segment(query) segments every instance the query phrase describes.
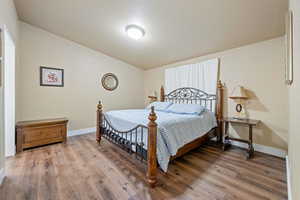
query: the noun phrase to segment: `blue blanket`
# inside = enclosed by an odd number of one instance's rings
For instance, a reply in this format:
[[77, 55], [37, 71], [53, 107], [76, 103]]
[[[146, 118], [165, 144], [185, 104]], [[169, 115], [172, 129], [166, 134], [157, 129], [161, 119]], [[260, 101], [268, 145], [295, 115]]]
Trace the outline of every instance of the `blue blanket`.
[[[200, 115], [194, 115], [178, 114], [156, 111], [157, 117], [158, 117], [156, 121], [158, 125], [157, 146], [157, 156], [158, 162], [162, 170], [166, 172], [168, 168], [168, 164], [171, 156], [175, 156], [179, 148], [192, 141], [200, 137], [205, 134], [213, 128], [217, 126], [215, 114], [207, 110], [206, 110]], [[140, 124], [147, 126], [148, 122], [149, 122], [148, 117], [150, 110], [146, 109], [134, 109], [132, 110], [119, 110], [106, 112], [105, 115], [107, 119], [117, 130], [124, 131], [128, 130]], [[145, 132], [142, 139], [147, 149], [147, 132]], [[138, 133], [137, 140], [141, 141], [142, 134]]]

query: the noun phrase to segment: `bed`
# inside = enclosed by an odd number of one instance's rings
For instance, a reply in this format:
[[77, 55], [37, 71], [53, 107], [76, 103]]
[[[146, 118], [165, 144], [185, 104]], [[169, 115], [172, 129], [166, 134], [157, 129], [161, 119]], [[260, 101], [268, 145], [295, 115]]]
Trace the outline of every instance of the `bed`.
[[126, 151], [130, 154], [134, 154], [137, 159], [147, 164], [147, 181], [152, 188], [157, 184], [157, 171], [159, 166], [162, 171], [167, 172], [168, 162], [198, 147], [212, 138], [216, 138], [219, 142], [221, 141], [223, 109], [223, 84], [218, 80], [217, 89], [217, 94], [208, 94], [201, 90], [194, 88], [179, 88], [166, 95], [162, 86], [161, 91], [160, 102], [170, 102], [176, 104], [200, 104], [205, 108], [200, 115], [187, 115], [156, 110], [152, 107], [148, 109], [116, 110], [103, 113], [101, 101], [97, 107], [97, 122], [96, 141], [100, 144], [102, 137], [117, 145], [122, 149]]

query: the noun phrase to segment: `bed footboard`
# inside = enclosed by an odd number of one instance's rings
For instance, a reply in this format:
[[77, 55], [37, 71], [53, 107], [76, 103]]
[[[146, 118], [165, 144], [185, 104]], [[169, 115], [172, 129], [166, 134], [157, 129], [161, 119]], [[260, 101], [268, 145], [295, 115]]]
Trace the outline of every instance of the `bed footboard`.
[[[96, 137], [96, 141], [100, 144], [102, 137], [105, 137], [109, 141], [117, 145], [131, 154], [135, 154], [136, 158], [142, 161], [147, 161], [147, 171], [146, 178], [147, 176], [147, 181], [151, 187], [155, 187], [157, 180], [157, 158], [156, 154], [157, 138], [157, 125], [155, 121], [157, 117], [154, 111], [154, 107], [151, 107], [151, 111], [148, 118], [149, 120], [148, 126], [138, 125], [130, 130], [122, 131], [116, 129], [110, 123], [103, 114], [101, 101], [98, 102], [97, 109], [97, 116]], [[145, 149], [145, 145], [143, 141], [144, 134], [148, 134], [147, 141], [147, 149]]]

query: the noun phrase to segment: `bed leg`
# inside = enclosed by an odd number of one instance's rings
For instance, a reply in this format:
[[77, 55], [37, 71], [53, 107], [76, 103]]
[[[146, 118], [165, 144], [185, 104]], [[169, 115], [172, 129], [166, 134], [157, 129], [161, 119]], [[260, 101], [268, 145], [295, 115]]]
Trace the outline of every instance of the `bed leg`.
[[155, 121], [157, 118], [157, 117], [154, 111], [154, 107], [152, 105], [151, 110], [151, 111], [148, 118], [149, 119], [148, 128], [148, 141], [147, 158], [147, 162], [148, 166], [147, 171], [147, 180], [151, 188], [155, 187], [155, 186], [157, 182], [157, 159], [156, 155], [157, 131], [157, 125]]
[[101, 127], [103, 118], [102, 105], [100, 100], [97, 106], [97, 117], [96, 132], [96, 140], [99, 145], [100, 143], [102, 134], [102, 130]]
[[223, 140], [222, 142], [223, 136], [223, 123], [221, 120], [219, 123], [218, 121], [217, 135], [217, 142], [220, 144], [222, 144]]

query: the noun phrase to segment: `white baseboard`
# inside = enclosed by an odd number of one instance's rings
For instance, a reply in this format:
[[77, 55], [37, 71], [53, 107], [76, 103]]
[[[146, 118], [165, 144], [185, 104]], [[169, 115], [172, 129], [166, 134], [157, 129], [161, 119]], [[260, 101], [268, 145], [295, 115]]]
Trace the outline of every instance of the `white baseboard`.
[[286, 164], [287, 180], [288, 196], [288, 200], [292, 200], [291, 184], [291, 177], [289, 163], [288, 156], [286, 156]]
[[12, 146], [10, 150], [9, 151], [8, 153], [6, 150], [5, 154], [5, 157], [8, 157], [15, 156], [16, 152], [16, 146], [14, 146], [16, 145]]
[[[258, 152], [260, 152], [271, 155], [276, 156], [281, 158], [285, 158], [287, 156], [287, 152], [284, 150], [279, 149], [272, 147], [262, 145], [258, 144], [253, 144], [254, 150]], [[243, 148], [248, 148], [248, 144], [238, 142], [234, 141], [231, 141], [231, 144], [235, 146], [237, 146]]]
[[88, 128], [75, 130], [68, 131], [67, 136], [69, 137], [73, 136], [86, 134], [96, 132], [96, 127], [90, 127], [92, 128]]
[[2, 184], [5, 177], [5, 172], [3, 167], [1, 170], [0, 168], [0, 186]]

